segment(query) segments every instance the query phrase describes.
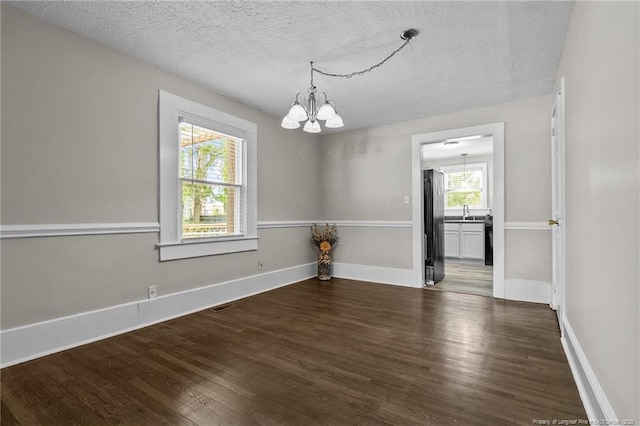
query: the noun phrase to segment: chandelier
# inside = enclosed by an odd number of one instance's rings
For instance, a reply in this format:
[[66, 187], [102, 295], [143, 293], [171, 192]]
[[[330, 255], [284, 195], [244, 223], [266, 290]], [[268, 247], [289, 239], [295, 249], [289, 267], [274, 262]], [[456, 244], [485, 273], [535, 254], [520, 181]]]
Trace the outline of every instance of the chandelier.
[[288, 113], [284, 117], [282, 121], [281, 126], [286, 129], [299, 129], [301, 121], [306, 121], [303, 128], [304, 131], [310, 133], [319, 133], [322, 129], [318, 121], [319, 120], [325, 121], [325, 127], [330, 128], [339, 128], [344, 126], [344, 122], [338, 113], [335, 104], [329, 100], [325, 92], [320, 92], [316, 98], [317, 89], [314, 83], [314, 72], [330, 77], [349, 78], [358, 75], [362, 75], [382, 65], [407, 45], [414, 38], [418, 35], [418, 31], [414, 29], [405, 30], [401, 35], [401, 39], [405, 40], [401, 46], [380, 62], [364, 70], [346, 74], [335, 74], [322, 71], [314, 67], [313, 62], [310, 62], [310, 86], [308, 90], [308, 97], [306, 97], [300, 92], [296, 94], [294, 102], [291, 105]]

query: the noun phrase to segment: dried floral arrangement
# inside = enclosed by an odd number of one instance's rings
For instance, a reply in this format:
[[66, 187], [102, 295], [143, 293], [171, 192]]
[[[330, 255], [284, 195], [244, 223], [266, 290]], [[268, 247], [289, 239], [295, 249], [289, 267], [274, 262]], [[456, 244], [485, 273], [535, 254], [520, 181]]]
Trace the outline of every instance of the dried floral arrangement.
[[338, 240], [336, 225], [325, 224], [324, 226], [314, 224], [311, 228], [311, 243], [319, 248], [318, 262], [323, 263], [330, 263], [331, 261], [330, 252], [334, 247]]

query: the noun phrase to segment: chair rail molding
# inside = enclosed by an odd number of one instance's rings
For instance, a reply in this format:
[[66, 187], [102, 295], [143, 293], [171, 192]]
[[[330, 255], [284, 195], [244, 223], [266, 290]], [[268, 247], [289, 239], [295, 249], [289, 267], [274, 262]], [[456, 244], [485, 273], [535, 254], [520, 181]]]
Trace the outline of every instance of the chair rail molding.
[[131, 223], [84, 223], [62, 224], [34, 224], [0, 225], [0, 239], [23, 238], [66, 236], [117, 234], [142, 233], [155, 233], [159, 232], [159, 222], [133, 222]]
[[[141, 233], [159, 233], [160, 226], [158, 222], [125, 222], [121, 223], [80, 223], [58, 224], [32, 224], [0, 225], [0, 239], [32, 238], [43, 237], [70, 236], [97, 235]], [[315, 224], [330, 223], [340, 227], [375, 227], [398, 228], [411, 228], [411, 221], [390, 221], [330, 220], [295, 220], [277, 221], [258, 221], [257, 225], [258, 229], [267, 229], [309, 227]]]
[[509, 230], [525, 230], [546, 231], [550, 231], [552, 228], [548, 223], [544, 222], [504, 222], [504, 229]]
[[258, 229], [282, 228], [303, 227], [309, 227], [315, 224], [321, 225], [324, 224], [333, 224], [339, 227], [374, 227], [397, 228], [411, 228], [413, 222], [409, 221], [393, 221], [371, 220], [328, 220], [303, 221], [258, 221]]

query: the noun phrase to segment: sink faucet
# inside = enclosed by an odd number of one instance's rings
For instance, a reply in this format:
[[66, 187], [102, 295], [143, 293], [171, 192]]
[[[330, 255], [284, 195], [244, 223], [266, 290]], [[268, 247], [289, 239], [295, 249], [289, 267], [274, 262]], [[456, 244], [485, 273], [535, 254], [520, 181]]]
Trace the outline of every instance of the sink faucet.
[[463, 213], [462, 211], [463, 220], [466, 220], [470, 212], [469, 207], [468, 205], [463, 205]]

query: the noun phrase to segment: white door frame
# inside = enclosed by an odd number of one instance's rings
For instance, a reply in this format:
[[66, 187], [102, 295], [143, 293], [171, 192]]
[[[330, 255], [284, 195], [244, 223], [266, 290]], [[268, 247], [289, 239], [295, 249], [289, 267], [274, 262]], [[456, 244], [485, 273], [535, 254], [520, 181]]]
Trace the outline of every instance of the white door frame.
[[564, 77], [561, 77], [554, 101], [554, 105], [551, 114], [551, 145], [552, 197], [551, 220], [558, 221], [554, 226], [550, 220], [552, 228], [552, 288], [551, 307], [556, 311], [562, 337], [564, 332], [562, 317], [564, 313], [565, 269], [566, 254], [565, 249], [566, 245], [565, 196], [565, 133], [564, 129], [565, 123], [565, 105], [564, 101], [565, 85]]
[[413, 281], [417, 287], [422, 287], [424, 280], [423, 240], [423, 200], [421, 162], [421, 145], [453, 138], [482, 134], [491, 134], [493, 138], [493, 174], [492, 178], [493, 186], [493, 244], [494, 254], [493, 277], [493, 296], [497, 298], [505, 298], [504, 280], [505, 270], [504, 266], [505, 262], [504, 241], [505, 236], [504, 223], [504, 179], [505, 175], [504, 146], [504, 122], [412, 135], [412, 201]]

